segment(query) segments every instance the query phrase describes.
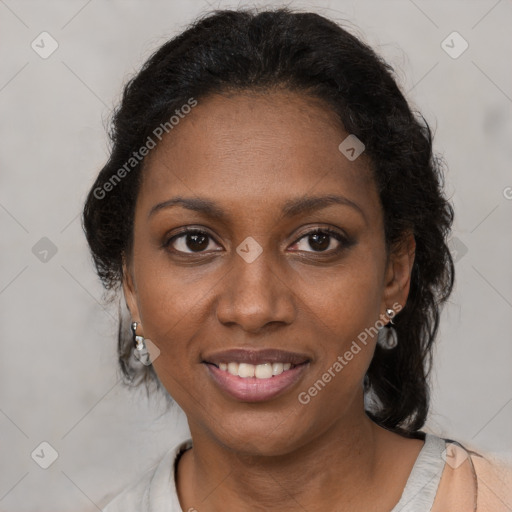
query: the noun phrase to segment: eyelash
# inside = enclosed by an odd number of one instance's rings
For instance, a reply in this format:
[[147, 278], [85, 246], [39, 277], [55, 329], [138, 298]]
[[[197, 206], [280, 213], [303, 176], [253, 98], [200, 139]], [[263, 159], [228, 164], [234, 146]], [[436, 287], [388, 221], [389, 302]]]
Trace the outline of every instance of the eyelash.
[[[316, 234], [326, 234], [334, 238], [340, 243], [340, 247], [336, 249], [328, 251], [307, 251], [305, 252], [321, 255], [325, 254], [333, 256], [339, 253], [353, 244], [353, 241], [337, 231], [327, 227], [325, 228], [315, 228], [302, 234], [292, 245], [296, 244], [304, 238]], [[174, 241], [187, 235], [193, 234], [206, 235], [211, 240], [215, 239], [206, 231], [195, 228], [185, 228], [184, 230], [166, 240], [162, 246], [163, 248], [168, 249]], [[205, 252], [193, 252], [189, 253], [172, 249], [172, 252], [182, 255], [198, 255], [205, 254]]]

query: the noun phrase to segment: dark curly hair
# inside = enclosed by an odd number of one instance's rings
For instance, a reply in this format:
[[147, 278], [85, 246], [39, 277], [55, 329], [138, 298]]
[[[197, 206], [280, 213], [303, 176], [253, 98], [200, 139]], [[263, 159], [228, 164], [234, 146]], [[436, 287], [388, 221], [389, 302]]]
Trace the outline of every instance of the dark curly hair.
[[[433, 155], [431, 130], [422, 116], [411, 109], [395, 81], [392, 68], [368, 46], [336, 23], [317, 14], [281, 8], [274, 10], [217, 10], [195, 21], [189, 28], [160, 47], [126, 85], [121, 102], [113, 116], [110, 158], [99, 174], [88, 195], [83, 212], [83, 225], [98, 274], [107, 290], [118, 291], [122, 280], [123, 255], [131, 254], [134, 211], [144, 159], [114, 182], [113, 178], [153, 132], [191, 98], [201, 99], [209, 94], [281, 88], [301, 93], [322, 101], [337, 115], [348, 133], [354, 134], [364, 143], [382, 203], [387, 250], [400, 243], [408, 231], [415, 235], [416, 249], [408, 301], [394, 320], [399, 343], [393, 350], [384, 350], [378, 344], [365, 379], [365, 393], [374, 397], [374, 408], [366, 411], [373, 421], [385, 428], [411, 437], [425, 424], [429, 405], [429, 375], [431, 371], [433, 344], [439, 325], [440, 307], [451, 293], [454, 279], [454, 265], [446, 243], [453, 220], [453, 209], [444, 196], [441, 160]], [[132, 343], [120, 315], [118, 353], [123, 374], [133, 383], [159, 381], [152, 366], [135, 368], [130, 360]]]

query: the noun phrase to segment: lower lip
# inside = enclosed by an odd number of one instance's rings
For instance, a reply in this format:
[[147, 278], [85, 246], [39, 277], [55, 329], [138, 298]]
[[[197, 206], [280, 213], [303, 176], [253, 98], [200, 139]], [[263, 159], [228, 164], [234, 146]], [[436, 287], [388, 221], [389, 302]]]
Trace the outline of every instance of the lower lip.
[[241, 401], [248, 402], [260, 402], [269, 400], [279, 395], [292, 386], [299, 380], [309, 364], [307, 362], [289, 369], [280, 374], [267, 379], [260, 379], [253, 377], [243, 378], [232, 374], [219, 368], [212, 364], [204, 363], [213, 379], [222, 390], [232, 397]]

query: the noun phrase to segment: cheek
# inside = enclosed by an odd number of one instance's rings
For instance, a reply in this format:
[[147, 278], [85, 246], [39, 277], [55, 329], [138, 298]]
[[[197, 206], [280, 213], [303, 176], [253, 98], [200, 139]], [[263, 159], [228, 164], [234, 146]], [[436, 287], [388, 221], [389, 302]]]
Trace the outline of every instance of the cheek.
[[[204, 301], [209, 288], [204, 270], [199, 267], [172, 265], [166, 250], [156, 246], [150, 239], [149, 234], [142, 231], [134, 235], [139, 242], [134, 252], [134, 275], [137, 286], [137, 296], [140, 316], [145, 336], [149, 336], [156, 343], [160, 345], [159, 349], [176, 348], [177, 344], [167, 342], [174, 338], [186, 336], [183, 330], [197, 328], [198, 314]], [[197, 319], [195, 323], [190, 319]]]
[[184, 357], [190, 342], [195, 336], [205, 321], [204, 314], [205, 305], [208, 298], [208, 287], [200, 286], [190, 286], [181, 279], [160, 273], [155, 270], [148, 274], [142, 285], [138, 286], [138, 291], [140, 315], [144, 331], [144, 335], [150, 338], [159, 348], [162, 355], [168, 355], [173, 358]]
[[[322, 269], [303, 273], [300, 280], [300, 295], [310, 313], [312, 321], [317, 322], [318, 326], [331, 335], [339, 339], [338, 343], [333, 344], [333, 348], [340, 350], [367, 328], [375, 324], [379, 317], [382, 298], [383, 267], [379, 262], [358, 252], [328, 273]], [[369, 250], [366, 254], [372, 254]]]
[[190, 285], [183, 277], [183, 273], [178, 270], [171, 271], [168, 265], [163, 264], [160, 251], [151, 252], [141, 251], [134, 258], [135, 279], [137, 284], [137, 296], [139, 312], [144, 335], [157, 345], [161, 353], [155, 364], [155, 368], [159, 365], [156, 363], [167, 359], [177, 361], [183, 357], [180, 353], [185, 354], [188, 345], [187, 340], [191, 339], [199, 328], [200, 318], [198, 312], [204, 299], [205, 289], [201, 286]]
[[163, 385], [178, 404], [187, 411], [197, 403], [202, 403], [205, 383], [203, 379], [198, 379], [196, 375], [205, 373], [200, 360], [200, 349], [208, 345], [208, 340], [215, 317], [212, 301], [220, 279], [225, 272], [207, 271], [206, 267], [172, 267], [168, 259], [158, 251], [151, 252], [147, 250], [135, 255], [134, 266], [140, 317], [145, 337], [149, 338], [158, 348], [160, 352], [153, 364], [155, 370]]
[[370, 256], [376, 252], [368, 251], [369, 258], [360, 253], [349, 259], [330, 274], [328, 280], [321, 272], [304, 274], [301, 280], [301, 288], [311, 322], [317, 325], [319, 344], [317, 348], [320, 358], [311, 379], [306, 383], [313, 388], [303, 389], [309, 396], [304, 399], [315, 397], [321, 392], [324, 399], [333, 400], [341, 406], [349, 401], [349, 397], [359, 387], [373, 356], [377, 330], [375, 324], [379, 319], [382, 296], [382, 280], [383, 266]]
[[318, 429], [336, 419], [353, 415], [361, 407], [358, 401], [362, 396], [362, 382], [373, 357], [376, 340], [376, 330], [372, 329], [378, 317], [380, 301], [376, 292], [375, 279], [369, 275], [355, 274], [332, 281], [333, 288], [327, 299], [325, 295], [322, 309], [317, 308], [314, 313], [321, 321], [317, 323], [323, 327], [319, 337], [321, 344], [320, 358], [312, 368], [311, 374], [297, 393], [297, 402], [300, 416], [305, 414], [314, 419], [313, 427]]

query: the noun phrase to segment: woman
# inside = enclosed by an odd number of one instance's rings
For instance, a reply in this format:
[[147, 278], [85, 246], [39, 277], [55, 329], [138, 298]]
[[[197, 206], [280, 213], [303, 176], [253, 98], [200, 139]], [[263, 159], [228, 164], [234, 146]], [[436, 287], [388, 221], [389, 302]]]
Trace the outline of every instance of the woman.
[[132, 382], [161, 385], [186, 414], [192, 437], [171, 448], [158, 465], [113, 500], [105, 510], [134, 511], [399, 511], [510, 510], [510, 474], [459, 444], [422, 432], [429, 405], [428, 377], [441, 306], [452, 291], [454, 268], [446, 243], [454, 213], [443, 195], [440, 165], [433, 156], [430, 130], [422, 118], [413, 114], [391, 75], [391, 69], [367, 46], [334, 23], [318, 15], [281, 9], [273, 11], [219, 11], [201, 20], [161, 47], [127, 86], [114, 118], [111, 156], [92, 187], [84, 209], [84, 227], [99, 276], [108, 289], [122, 288], [131, 317], [131, 326], [120, 325], [119, 350], [121, 367]]

